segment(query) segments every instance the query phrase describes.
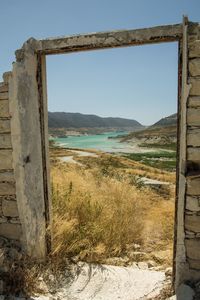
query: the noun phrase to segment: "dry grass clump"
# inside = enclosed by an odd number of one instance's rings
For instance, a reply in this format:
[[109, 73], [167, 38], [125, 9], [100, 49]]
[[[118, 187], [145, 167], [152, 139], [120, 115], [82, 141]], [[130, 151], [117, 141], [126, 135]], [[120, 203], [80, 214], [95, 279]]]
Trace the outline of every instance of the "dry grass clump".
[[127, 243], [141, 242], [141, 234], [143, 226], [138, 214], [142, 217], [144, 206], [148, 205], [146, 200], [145, 194], [142, 195], [135, 187], [128, 184], [126, 180], [119, 181], [113, 178], [101, 176], [99, 174], [95, 177], [93, 173], [88, 170], [84, 170], [76, 166], [70, 166], [67, 171], [66, 167], [60, 166], [52, 169], [52, 190], [53, 208], [54, 224], [53, 229], [54, 249], [54, 253], [63, 252], [72, 255], [80, 253], [85, 257], [89, 257], [94, 260], [96, 257], [118, 255], [124, 251]]
[[43, 271], [44, 267], [39, 264], [37, 264], [30, 259], [29, 257], [23, 256], [22, 260], [17, 262], [13, 261], [11, 267], [10, 265], [9, 271], [4, 273], [3, 276], [4, 286], [5, 288], [4, 293], [7, 295], [23, 295], [30, 296], [33, 292], [35, 293], [39, 293], [41, 292], [40, 287], [38, 284], [38, 279]]
[[[138, 185], [136, 181], [133, 181], [129, 174], [125, 172], [116, 172], [116, 166], [104, 165], [100, 167], [96, 164], [84, 167], [77, 165], [58, 164], [53, 166], [51, 170], [52, 186], [53, 214], [53, 255], [63, 255], [72, 256], [79, 255], [79, 258], [88, 261], [101, 262], [110, 257], [127, 255], [127, 249], [132, 250], [130, 246], [136, 243], [142, 245], [149, 254], [153, 250], [162, 250], [171, 247], [173, 239], [173, 207], [174, 205], [172, 200], [164, 200], [163, 197], [156, 192]], [[118, 167], [124, 167], [121, 162], [114, 161]]]

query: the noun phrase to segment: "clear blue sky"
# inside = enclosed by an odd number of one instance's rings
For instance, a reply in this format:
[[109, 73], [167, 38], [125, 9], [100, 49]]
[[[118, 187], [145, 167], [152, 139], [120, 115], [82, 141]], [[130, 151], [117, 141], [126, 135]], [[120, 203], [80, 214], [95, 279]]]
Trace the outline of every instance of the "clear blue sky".
[[[47, 57], [49, 111], [65, 111], [97, 114], [103, 116], [117, 116], [134, 118], [145, 124], [150, 124], [162, 117], [175, 112], [177, 104], [177, 47], [176, 43], [163, 44], [139, 47], [135, 47], [79, 53]], [[128, 29], [141, 28], [159, 25], [181, 23], [183, 14], [188, 15], [190, 20], [200, 22], [200, 0], [53, 0], [2, 0], [0, 14], [0, 52], [1, 56], [0, 63], [0, 77], [4, 71], [11, 70], [14, 59], [14, 51], [22, 46], [23, 42], [31, 37], [41, 38], [64, 35], [120, 29]]]

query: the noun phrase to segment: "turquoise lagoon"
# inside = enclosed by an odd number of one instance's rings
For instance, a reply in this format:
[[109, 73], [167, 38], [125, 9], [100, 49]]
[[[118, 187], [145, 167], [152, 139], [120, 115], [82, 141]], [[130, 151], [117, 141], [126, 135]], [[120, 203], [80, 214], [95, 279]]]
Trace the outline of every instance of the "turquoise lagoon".
[[100, 150], [106, 152], [129, 152], [131, 146], [127, 143], [121, 143], [120, 144], [119, 139], [109, 139], [109, 137], [115, 137], [119, 135], [123, 135], [129, 133], [127, 132], [123, 132], [119, 131], [121, 132], [108, 132], [100, 134], [94, 135], [71, 136], [69, 136], [65, 138], [53, 138], [57, 145], [58, 145], [65, 148], [72, 148], [87, 149], [91, 149]]

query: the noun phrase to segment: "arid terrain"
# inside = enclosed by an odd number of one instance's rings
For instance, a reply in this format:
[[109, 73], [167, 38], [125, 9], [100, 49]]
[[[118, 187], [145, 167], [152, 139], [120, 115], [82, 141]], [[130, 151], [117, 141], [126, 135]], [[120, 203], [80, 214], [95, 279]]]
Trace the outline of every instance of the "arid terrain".
[[146, 165], [128, 158], [96, 151], [90, 152], [80, 155], [80, 151], [52, 148], [50, 152], [51, 156], [51, 174], [53, 209], [53, 254], [60, 255], [65, 255], [74, 259], [89, 262], [97, 262], [118, 265], [130, 265], [135, 262], [147, 261], [154, 266], [171, 266], [172, 259], [173, 237], [174, 204], [175, 198], [175, 173], [163, 170]]

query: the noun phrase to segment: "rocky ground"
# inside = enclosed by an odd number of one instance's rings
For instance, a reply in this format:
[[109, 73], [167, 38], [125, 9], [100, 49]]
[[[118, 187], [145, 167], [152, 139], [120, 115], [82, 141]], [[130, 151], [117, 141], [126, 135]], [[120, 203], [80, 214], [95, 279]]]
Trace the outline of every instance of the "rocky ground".
[[[190, 287], [186, 285], [182, 285], [179, 290], [177, 296], [171, 296], [171, 290], [172, 268], [165, 269], [162, 265], [155, 264], [155, 261], [149, 261], [127, 262], [125, 258], [117, 258], [108, 259], [107, 264], [97, 264], [87, 263], [79, 261], [77, 257], [62, 260], [62, 264], [55, 266], [52, 261], [42, 266], [33, 264], [28, 265], [26, 260], [24, 260], [20, 247], [1, 237], [0, 242], [0, 300], [75, 300], [164, 300], [168, 299], [173, 300], [196, 300], [200, 299], [200, 284], [198, 283], [192, 288], [196, 288], [196, 297], [194, 290]], [[33, 286], [32, 290], [28, 288], [30, 297], [28, 294], [21, 291], [23, 287], [29, 288], [31, 284]], [[157, 253], [157, 261], [160, 256], [162, 253]], [[141, 252], [137, 252], [141, 256]]]
[[[49, 262], [49, 264], [42, 266], [32, 264], [23, 259], [22, 253], [18, 245], [12, 244], [8, 240], [1, 238], [0, 257], [0, 300], [8, 300], [6, 299], [19, 300], [31, 299], [40, 300], [59, 300], [63, 299], [70, 300], [114, 300], [119, 299], [123, 300], [148, 299], [153, 299], [152, 297], [158, 296], [163, 288], [170, 283], [171, 277], [171, 268], [164, 270], [163, 267], [154, 265], [153, 261], [142, 261], [125, 266], [125, 261], [119, 258], [112, 258], [109, 264], [96, 264], [81, 262], [75, 257], [69, 260], [63, 258], [62, 264], [55, 266], [55, 262]], [[32, 285], [32, 290], [28, 287]], [[28, 298], [28, 294], [33, 296]]]
[[[30, 299], [40, 300], [59, 300], [63, 299], [68, 300], [114, 300], [118, 299], [125, 300], [137, 300], [153, 299], [160, 294], [161, 291], [169, 279], [163, 271], [157, 271], [148, 268], [147, 264], [143, 263], [139, 263], [131, 267], [123, 267], [107, 265], [94, 264], [90, 264], [82, 262], [73, 265], [74, 276], [69, 280], [68, 274], [69, 274], [67, 269], [66, 277], [63, 276], [61, 281], [55, 285], [55, 276], [52, 274], [49, 275], [48, 285], [41, 276], [38, 279], [38, 287], [40, 287], [41, 295], [36, 295], [27, 299], [32, 300]], [[9, 297], [1, 296], [0, 300], [8, 299], [23, 300], [28, 298], [23, 297]]]

